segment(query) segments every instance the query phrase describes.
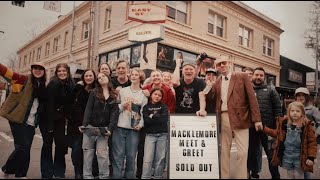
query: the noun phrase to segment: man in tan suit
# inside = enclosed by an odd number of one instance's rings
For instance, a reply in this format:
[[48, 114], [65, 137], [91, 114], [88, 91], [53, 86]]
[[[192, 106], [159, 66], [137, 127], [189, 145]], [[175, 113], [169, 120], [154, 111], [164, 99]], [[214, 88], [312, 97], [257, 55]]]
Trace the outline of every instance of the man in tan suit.
[[242, 72], [232, 72], [230, 69], [230, 62], [227, 57], [220, 56], [215, 62], [216, 68], [222, 75], [215, 81], [214, 90], [216, 97], [217, 116], [220, 123], [221, 131], [220, 141], [221, 143], [221, 155], [220, 159], [221, 165], [221, 178], [226, 179], [230, 179], [230, 152], [233, 133], [234, 135], [235, 141], [237, 148], [237, 155], [235, 177], [233, 178], [247, 179], [247, 162], [249, 139], [249, 128], [254, 124], [257, 131], [262, 129], [262, 125], [258, 103], [250, 80], [249, 79], [248, 75]]

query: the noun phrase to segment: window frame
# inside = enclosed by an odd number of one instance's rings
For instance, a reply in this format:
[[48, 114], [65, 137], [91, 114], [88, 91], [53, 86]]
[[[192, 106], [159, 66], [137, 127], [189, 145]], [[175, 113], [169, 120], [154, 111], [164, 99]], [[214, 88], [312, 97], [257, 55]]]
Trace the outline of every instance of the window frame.
[[[188, 25], [189, 23], [189, 14], [190, 2], [186, 1], [170, 1], [172, 2], [176, 2], [175, 7], [173, 7], [170, 3], [169, 5], [167, 0], [166, 2], [166, 4], [167, 16], [165, 17], [172, 19], [177, 22], [180, 23]], [[178, 2], [182, 2], [186, 4], [186, 10], [185, 10], [186, 12], [183, 12], [178, 9], [177, 4]], [[178, 19], [178, 12], [182, 13], [182, 14], [184, 13], [185, 15], [185, 22], [182, 22], [182, 21]], [[170, 9], [168, 8], [174, 9], [175, 11], [174, 17], [173, 17], [169, 15]]]
[[58, 52], [59, 48], [60, 35], [54, 38], [53, 47], [53, 53], [54, 53]]
[[[263, 36], [263, 48], [262, 46], [263, 50], [262, 53], [267, 56], [272, 57], [274, 57], [274, 47], [275, 41], [272, 39], [266, 36]], [[270, 53], [269, 55], [269, 51], [270, 49]], [[269, 46], [270, 44], [270, 48]]]
[[[210, 22], [209, 17], [208, 18], [208, 33], [213, 34], [211, 35], [217, 36], [221, 38], [225, 38], [226, 21], [226, 17], [211, 10], [209, 10], [209, 16], [213, 16], [214, 22]], [[219, 26], [217, 22], [218, 22], [218, 18], [221, 18], [222, 20], [222, 27]], [[218, 32], [218, 28], [221, 28], [222, 30], [222, 34], [221, 36], [216, 32]], [[209, 31], [209, 25], [213, 26], [212, 27], [212, 32]]]
[[89, 20], [85, 20], [87, 21], [83, 21], [82, 24], [82, 40], [87, 40], [89, 37]]
[[36, 60], [40, 60], [41, 58], [41, 52], [42, 46], [40, 46], [39, 48], [38, 46], [37, 52], [37, 56]]
[[104, 27], [104, 31], [110, 30], [111, 28], [111, 21], [112, 7], [110, 6], [106, 8], [105, 11]]
[[[243, 25], [239, 25], [239, 30], [238, 35], [239, 45], [243, 47], [252, 49], [253, 47], [253, 30]], [[246, 30], [248, 32], [248, 36], [246, 39], [245, 34]], [[247, 40], [247, 45], [245, 45], [245, 41], [243, 40]], [[240, 37], [240, 29], [242, 30], [241, 35]]]
[[48, 57], [50, 53], [50, 42], [47, 42], [46, 45], [45, 53], [45, 57]]

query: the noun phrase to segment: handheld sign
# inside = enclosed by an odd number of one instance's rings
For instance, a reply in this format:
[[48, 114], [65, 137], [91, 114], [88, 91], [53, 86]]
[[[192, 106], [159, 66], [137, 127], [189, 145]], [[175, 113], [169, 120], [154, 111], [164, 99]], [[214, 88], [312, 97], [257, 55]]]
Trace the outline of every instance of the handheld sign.
[[179, 115], [170, 115], [169, 134], [169, 179], [219, 179], [219, 170], [218, 147], [218, 133], [217, 129], [216, 116], [212, 116], [200, 117], [192, 115], [187, 116]]

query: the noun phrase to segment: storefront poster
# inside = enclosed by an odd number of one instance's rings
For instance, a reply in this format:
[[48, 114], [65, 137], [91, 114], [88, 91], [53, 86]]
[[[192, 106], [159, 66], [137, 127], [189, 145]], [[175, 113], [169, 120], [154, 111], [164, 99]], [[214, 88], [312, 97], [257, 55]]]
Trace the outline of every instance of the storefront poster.
[[218, 146], [218, 136], [216, 116], [208, 116], [204, 117], [189, 115], [184, 116], [182, 115], [170, 115], [169, 142], [169, 179], [219, 179], [219, 169]]
[[157, 54], [157, 66], [166, 68], [170, 68], [171, 69], [172, 67], [174, 51], [174, 49], [170, 47], [159, 44], [158, 43]]
[[108, 63], [110, 66], [113, 72], [116, 68], [116, 63], [118, 56], [118, 51], [113, 52], [109, 53], [108, 54]]
[[130, 55], [131, 50], [130, 52], [131, 49], [129, 48], [125, 48], [127, 49], [123, 49], [119, 51], [119, 59], [123, 59], [127, 61], [128, 63], [129, 64], [130, 64], [130, 60], [131, 54]]
[[134, 46], [136, 47], [132, 47], [132, 57], [130, 66], [132, 67], [133, 66], [139, 66], [140, 62], [141, 54], [141, 46]]

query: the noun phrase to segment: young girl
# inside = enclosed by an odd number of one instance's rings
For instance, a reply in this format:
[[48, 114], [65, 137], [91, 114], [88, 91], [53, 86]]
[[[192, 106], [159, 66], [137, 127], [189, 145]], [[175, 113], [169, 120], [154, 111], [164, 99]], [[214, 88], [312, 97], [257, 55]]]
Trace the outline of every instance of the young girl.
[[167, 125], [169, 118], [169, 114], [168, 109], [165, 104], [161, 103], [164, 93], [160, 88], [156, 88], [151, 91], [149, 100], [148, 104], [144, 106], [143, 111], [143, 117], [145, 125], [144, 129], [147, 135], [146, 134], [144, 149], [144, 155], [143, 166], [142, 179], [151, 179], [152, 171], [152, 167], [154, 163], [154, 173], [155, 179], [161, 179], [162, 177], [165, 164], [165, 160], [167, 148], [167, 135], [168, 129]]
[[[115, 128], [118, 119], [119, 113], [118, 109], [117, 96], [112, 86], [110, 77], [105, 73], [98, 73], [98, 83], [95, 89], [91, 91], [86, 107], [83, 120], [83, 126], [79, 128], [82, 133], [83, 131], [83, 146], [82, 144], [84, 158], [83, 167], [83, 179], [89, 179], [87, 178], [93, 179], [92, 170], [92, 161], [96, 150], [97, 157], [99, 168], [99, 178], [104, 179], [108, 178], [109, 174], [109, 156], [107, 156], [108, 152], [108, 143], [109, 137]], [[107, 130], [104, 128], [105, 132], [102, 132], [98, 134], [90, 134], [90, 128], [94, 127], [107, 127]]]
[[304, 171], [313, 172], [313, 166], [315, 157], [316, 159], [317, 148], [315, 135], [313, 127], [313, 122], [307, 119], [306, 116], [303, 104], [296, 101], [291, 103], [288, 107], [287, 116], [283, 117], [278, 117], [276, 128], [275, 130], [265, 127], [263, 131], [269, 135], [277, 138], [274, 145], [275, 145], [274, 152], [271, 163], [275, 166], [281, 165], [285, 170], [287, 168], [288, 179], [304, 179]]

